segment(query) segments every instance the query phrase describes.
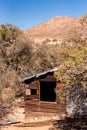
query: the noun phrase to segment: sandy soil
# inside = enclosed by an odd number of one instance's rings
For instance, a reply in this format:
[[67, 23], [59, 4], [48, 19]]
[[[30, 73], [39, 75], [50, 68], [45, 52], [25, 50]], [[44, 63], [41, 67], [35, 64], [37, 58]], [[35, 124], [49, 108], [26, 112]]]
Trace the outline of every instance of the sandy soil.
[[12, 125], [10, 126], [5, 126], [1, 127], [1, 129], [0, 130], [50, 130], [48, 129], [52, 126], [49, 125], [49, 126], [35, 127], [19, 127]]
[[[9, 119], [14, 118], [21, 122], [22, 123], [8, 125], [4, 126], [0, 126], [0, 130], [49, 130], [50, 127], [51, 129], [51, 124], [50, 126], [51, 123], [52, 122], [48, 123], [50, 122], [45, 122], [47, 123], [37, 125], [37, 124], [32, 125], [28, 125], [28, 128], [27, 126], [25, 127], [26, 126], [22, 125], [26, 123], [25, 118], [25, 109], [26, 108], [22, 107], [16, 106], [18, 107], [13, 108], [11, 112], [12, 113], [10, 113], [5, 117], [2, 119]], [[18, 105], [20, 101], [21, 100], [18, 100]]]

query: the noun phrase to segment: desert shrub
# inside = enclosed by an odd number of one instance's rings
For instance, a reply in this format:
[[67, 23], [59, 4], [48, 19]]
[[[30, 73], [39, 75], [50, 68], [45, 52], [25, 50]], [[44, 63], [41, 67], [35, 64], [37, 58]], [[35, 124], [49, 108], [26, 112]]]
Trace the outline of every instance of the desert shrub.
[[60, 69], [55, 73], [57, 79], [66, 84], [66, 89], [67, 91], [66, 96], [70, 97], [68, 98], [67, 99], [68, 105], [72, 104], [71, 105], [70, 110], [74, 105], [75, 109], [74, 107], [72, 114], [73, 112], [73, 114], [84, 113], [86, 114], [87, 112], [85, 113], [84, 108], [87, 109], [87, 105], [85, 104], [87, 99], [86, 92], [87, 94], [87, 41], [85, 38], [84, 41], [80, 44], [78, 43], [77, 45], [76, 43], [71, 47], [65, 47], [60, 50], [60, 54], [61, 64], [58, 68]]
[[15, 26], [11, 24], [2, 24], [0, 27], [0, 35], [3, 41], [8, 42], [9, 44], [13, 44], [11, 43], [15, 42], [16, 38], [23, 33]]
[[[57, 45], [49, 45], [45, 43], [45, 44], [40, 45], [36, 51], [36, 56], [35, 56], [37, 59], [37, 61], [35, 59], [35, 66], [38, 65], [39, 69], [38, 67], [39, 71], [43, 71], [54, 68], [56, 66], [59, 64], [58, 57], [58, 50], [59, 52], [58, 47]], [[38, 63], [36, 62], [38, 61]]]
[[86, 23], [87, 25], [87, 13], [83, 15], [80, 20], [81, 21], [81, 25], [82, 24]]

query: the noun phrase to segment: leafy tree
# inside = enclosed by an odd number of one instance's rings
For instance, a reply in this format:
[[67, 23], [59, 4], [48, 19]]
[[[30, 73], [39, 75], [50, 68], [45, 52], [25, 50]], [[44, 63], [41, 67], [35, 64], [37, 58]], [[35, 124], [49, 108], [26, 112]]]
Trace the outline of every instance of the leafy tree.
[[77, 84], [81, 84], [83, 86], [87, 85], [85, 83], [86, 78], [85, 80], [86, 76], [85, 75], [87, 72], [87, 62], [86, 64], [87, 60], [87, 43], [82, 43], [84, 44], [77, 44], [76, 46], [76, 43], [73, 47], [67, 48], [62, 48], [60, 51], [60, 55], [62, 63], [61, 64], [59, 67], [59, 71], [57, 73], [58, 78], [62, 81], [67, 82], [71, 82], [71, 84], [72, 86]]
[[8, 42], [10, 44], [14, 43], [18, 36], [22, 34], [22, 32], [15, 26], [11, 24], [5, 24], [7, 25], [3, 24], [0, 26], [0, 35], [3, 41]]
[[[63, 82], [67, 85], [66, 86], [65, 90], [68, 90], [63, 93], [68, 92], [65, 94], [68, 94], [67, 100], [68, 102], [68, 106], [72, 101], [75, 105], [75, 108], [73, 112], [73, 114], [77, 114], [78, 113], [80, 114], [85, 113], [86, 115], [87, 111], [86, 112], [83, 110], [87, 110], [87, 107], [85, 103], [86, 103], [87, 95], [86, 97], [87, 91], [87, 41], [85, 38], [80, 45], [79, 42], [77, 45], [76, 43], [71, 47], [66, 48], [68, 47], [66, 47], [61, 49], [60, 52], [61, 65], [58, 67], [59, 69], [55, 74], [56, 78], [62, 82]], [[83, 113], [80, 113], [81, 112]]]

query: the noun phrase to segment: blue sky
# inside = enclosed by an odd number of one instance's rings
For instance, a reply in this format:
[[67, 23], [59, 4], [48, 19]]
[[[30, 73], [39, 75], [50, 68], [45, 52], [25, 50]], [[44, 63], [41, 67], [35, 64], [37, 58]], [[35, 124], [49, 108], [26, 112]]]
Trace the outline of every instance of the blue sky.
[[17, 26], [21, 29], [27, 29], [33, 26], [49, 20], [50, 19], [56, 16], [65, 16], [80, 17], [87, 13], [87, 0], [0, 0], [0, 24], [13, 24]]

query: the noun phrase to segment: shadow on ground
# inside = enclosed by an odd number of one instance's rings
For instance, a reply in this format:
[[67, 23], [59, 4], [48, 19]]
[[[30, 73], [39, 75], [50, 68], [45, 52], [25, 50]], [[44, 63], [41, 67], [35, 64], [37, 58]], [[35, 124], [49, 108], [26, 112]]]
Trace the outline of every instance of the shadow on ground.
[[69, 117], [64, 118], [66, 119], [61, 120], [57, 120], [53, 122], [53, 127], [48, 130], [87, 130], [87, 115], [85, 116], [76, 116], [71, 118]]

